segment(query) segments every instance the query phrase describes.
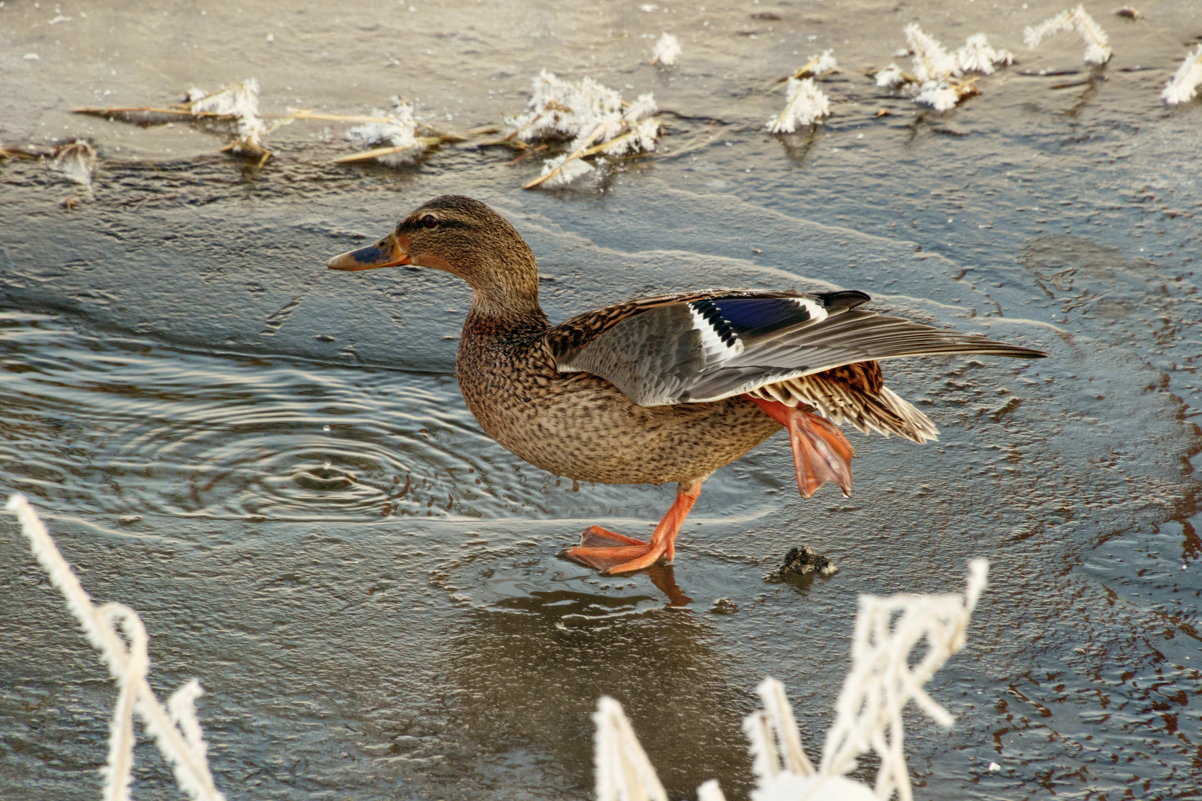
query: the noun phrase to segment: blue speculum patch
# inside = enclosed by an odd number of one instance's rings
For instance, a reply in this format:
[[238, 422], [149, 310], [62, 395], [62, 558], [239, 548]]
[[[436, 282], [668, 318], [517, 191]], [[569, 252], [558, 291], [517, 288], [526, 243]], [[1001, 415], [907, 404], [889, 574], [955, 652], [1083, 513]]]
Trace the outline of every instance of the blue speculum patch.
[[[700, 301], [695, 305], [715, 326], [724, 335], [728, 329], [738, 335], [752, 332], [765, 333], [808, 320], [810, 316], [808, 310], [789, 298], [731, 298], [727, 299]], [[721, 317], [721, 321], [714, 320], [714, 312]]]

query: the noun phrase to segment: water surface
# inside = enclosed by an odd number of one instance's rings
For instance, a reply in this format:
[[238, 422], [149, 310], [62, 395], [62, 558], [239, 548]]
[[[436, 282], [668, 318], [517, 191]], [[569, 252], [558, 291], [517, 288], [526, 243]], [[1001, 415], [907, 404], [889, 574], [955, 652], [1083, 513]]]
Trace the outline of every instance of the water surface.
[[[152, 683], [164, 692], [195, 675], [208, 691], [199, 705], [219, 786], [234, 798], [562, 799], [591, 793], [591, 709], [602, 692], [622, 700], [673, 798], [716, 776], [732, 798], [745, 797], [751, 775], [739, 724], [764, 674], [783, 679], [815, 757], [844, 673], [857, 594], [959, 589], [970, 557], [992, 559], [991, 581], [961, 654], [932, 683], [931, 693], [958, 717], [950, 733], [910, 716], [906, 752], [924, 798], [1197, 798], [1202, 773], [1198, 461], [1199, 285], [1201, 106], [1163, 109], [1156, 96], [1198, 30], [1191, 2], [1159, 2], [1134, 23], [1090, 3], [1117, 52], [1105, 71], [1084, 70], [1070, 36], [1034, 54], [1021, 48], [1021, 29], [1060, 9], [1049, 3], [904, 6], [760, 3], [699, 10], [681, 4], [512, 4], [370, 4], [345, 17], [286, 3], [147, 9], [21, 5], [0, 7], [10, 105], [0, 133], [5, 146], [89, 135], [102, 157], [90, 192], [36, 160], [0, 162], [0, 489], [31, 495], [95, 598], [125, 602], [144, 615], [151, 637]], [[651, 575], [601, 579], [555, 555], [588, 523], [644, 534], [670, 503], [671, 488], [574, 485], [522, 464], [482, 435], [459, 399], [451, 364], [467, 291], [448, 276], [408, 270], [328, 274], [324, 259], [381, 233], [417, 203], [446, 191], [481, 196], [512, 219], [541, 257], [545, 306], [553, 318], [632, 295], [706, 286], [860, 287], [883, 308], [1049, 350], [1037, 364], [959, 359], [888, 364], [891, 385], [934, 417], [944, 436], [931, 446], [856, 436], [856, 495], [798, 498], [781, 437], [711, 478], [685, 533], [672, 581], [692, 602], [672, 609]], [[628, 165], [603, 186], [531, 194], [518, 189], [538, 168], [503, 151], [451, 146], [412, 170], [331, 166], [347, 149], [338, 125], [298, 122], [271, 135], [275, 158], [257, 169], [215, 152], [221, 140], [183, 125], [147, 129], [68, 114], [80, 104], [170, 102], [191, 85], [213, 88], [254, 75], [264, 86], [264, 107], [366, 113], [400, 92], [440, 126], [463, 131], [522, 110], [530, 78], [542, 67], [599, 80], [629, 94], [654, 90], [671, 126], [659, 156]], [[8, 521], [0, 522], [0, 797], [94, 799], [114, 690]], [[887, 64], [912, 20], [950, 44], [980, 29], [1021, 57], [1015, 68], [981, 80], [982, 95], [942, 116], [875, 89], [859, 70]], [[836, 116], [815, 133], [774, 138], [761, 129], [783, 99], [764, 88], [824, 47], [834, 47], [845, 71], [827, 82]], [[811, 543], [843, 568], [832, 580], [780, 584], [763, 579], [792, 545]], [[149, 745], [139, 749], [137, 796], [170, 795], [170, 773]], [[686, 54], [671, 72], [644, 64], [662, 30], [681, 36]]]

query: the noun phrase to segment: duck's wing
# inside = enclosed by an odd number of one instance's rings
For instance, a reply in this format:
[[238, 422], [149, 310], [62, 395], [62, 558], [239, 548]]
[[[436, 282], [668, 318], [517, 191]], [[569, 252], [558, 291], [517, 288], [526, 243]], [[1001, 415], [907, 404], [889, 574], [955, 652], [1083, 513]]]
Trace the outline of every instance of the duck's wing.
[[713, 291], [681, 295], [666, 295], [619, 304], [581, 315], [549, 331], [548, 341], [561, 372], [589, 372], [609, 380], [634, 402], [646, 406], [719, 400], [780, 382], [858, 363], [905, 356], [960, 353], [1032, 358], [1046, 356], [1043, 352], [988, 339], [981, 335], [949, 331], [857, 308], [870, 298], [858, 290], [814, 293], [733, 291]]

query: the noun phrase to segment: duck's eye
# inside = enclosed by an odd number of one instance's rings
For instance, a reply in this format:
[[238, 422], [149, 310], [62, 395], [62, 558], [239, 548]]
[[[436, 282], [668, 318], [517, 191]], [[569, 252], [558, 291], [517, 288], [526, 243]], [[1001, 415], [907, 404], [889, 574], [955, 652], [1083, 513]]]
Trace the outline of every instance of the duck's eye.
[[438, 226], [439, 222], [435, 216], [428, 214], [420, 218], [419, 225], [425, 228], [434, 228]]

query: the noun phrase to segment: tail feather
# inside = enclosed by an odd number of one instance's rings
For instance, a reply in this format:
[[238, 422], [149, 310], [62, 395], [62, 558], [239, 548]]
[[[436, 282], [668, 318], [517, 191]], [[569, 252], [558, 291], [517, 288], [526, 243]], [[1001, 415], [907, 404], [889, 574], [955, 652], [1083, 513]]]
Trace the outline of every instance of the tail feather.
[[883, 386], [877, 393], [871, 393], [847, 384], [825, 380], [820, 376], [810, 375], [770, 384], [746, 393], [751, 397], [774, 401], [789, 406], [805, 405], [813, 407], [823, 416], [837, 424], [849, 423], [864, 433], [877, 433], [885, 436], [896, 435], [920, 443], [938, 440], [938, 429], [928, 416], [888, 388]]

